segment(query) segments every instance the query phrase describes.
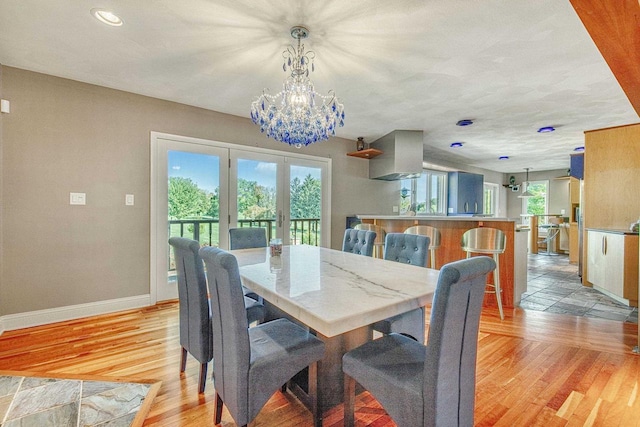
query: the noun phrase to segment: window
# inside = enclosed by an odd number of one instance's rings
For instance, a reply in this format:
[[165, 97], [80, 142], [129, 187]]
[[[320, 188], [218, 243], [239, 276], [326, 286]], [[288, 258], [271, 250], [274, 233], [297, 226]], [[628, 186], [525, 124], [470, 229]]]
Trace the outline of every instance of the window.
[[[527, 183], [526, 191], [534, 195], [533, 196], [522, 199], [522, 210], [524, 214], [539, 215], [546, 215], [548, 210], [548, 187], [549, 183], [548, 179], [543, 181], [531, 181]], [[547, 224], [547, 217], [543, 216], [539, 218], [539, 224]]]
[[427, 215], [446, 215], [447, 201], [446, 203], [447, 191], [447, 173], [428, 170], [424, 170], [420, 178], [401, 180], [400, 204], [401, 212], [406, 213], [413, 210], [416, 214]]
[[498, 184], [488, 183], [484, 183], [484, 208], [483, 215], [497, 216], [498, 212], [498, 206], [499, 188]]

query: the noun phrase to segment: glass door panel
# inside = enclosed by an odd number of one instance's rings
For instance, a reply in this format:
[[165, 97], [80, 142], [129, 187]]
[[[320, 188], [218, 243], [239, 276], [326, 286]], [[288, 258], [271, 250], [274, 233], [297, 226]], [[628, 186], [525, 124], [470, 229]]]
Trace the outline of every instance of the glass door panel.
[[285, 161], [286, 167], [286, 178], [287, 186], [284, 197], [285, 209], [288, 215], [284, 222], [285, 229], [290, 231], [287, 233], [288, 244], [304, 244], [328, 247], [330, 238], [330, 228], [329, 224], [330, 212], [330, 200], [329, 196], [330, 178], [328, 163], [309, 159], [287, 157]]
[[158, 183], [157, 191], [156, 260], [156, 301], [178, 298], [177, 291], [174, 254], [168, 243], [168, 238], [176, 236], [197, 240], [201, 246], [228, 246], [228, 150], [204, 145], [158, 139]]
[[282, 231], [284, 216], [282, 208], [283, 204], [282, 185], [282, 170], [283, 158], [279, 156], [245, 152], [235, 150], [231, 150], [231, 172], [230, 198], [231, 202], [230, 217], [230, 225], [238, 227], [262, 227], [267, 229], [267, 240], [276, 237], [281, 237], [286, 245]]
[[290, 165], [289, 176], [289, 245], [305, 244], [319, 246], [321, 242], [322, 190], [322, 169], [317, 167], [294, 165]]
[[220, 246], [220, 157], [211, 155], [169, 150], [168, 155], [168, 203], [169, 237], [179, 236], [199, 241], [201, 246]]

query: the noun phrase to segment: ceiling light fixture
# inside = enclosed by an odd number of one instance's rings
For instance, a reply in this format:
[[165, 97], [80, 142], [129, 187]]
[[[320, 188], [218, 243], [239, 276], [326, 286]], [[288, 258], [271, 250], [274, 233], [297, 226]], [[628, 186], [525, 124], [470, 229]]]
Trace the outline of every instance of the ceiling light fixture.
[[579, 152], [583, 152], [585, 151], [585, 147], [584, 146], [581, 146], [574, 148], [574, 151]]
[[463, 143], [461, 142], [453, 142], [455, 143], [451, 143], [450, 146], [452, 148], [459, 148], [463, 146]]
[[548, 133], [556, 131], [554, 130], [556, 129], [552, 126], [548, 126], [546, 127], [542, 127], [537, 130], [538, 133]]
[[107, 25], [112, 26], [123, 26], [123, 20], [118, 16], [112, 12], [104, 9], [93, 8], [90, 12], [92, 16], [93, 16], [101, 22]]
[[509, 156], [501, 156], [497, 159], [500, 160], [508, 160], [509, 158]]
[[526, 172], [526, 181], [523, 183], [524, 191], [521, 195], [518, 196], [518, 198], [529, 198], [534, 196], [533, 194], [528, 191], [528, 186], [529, 182], [528, 178], [529, 170], [531, 168], [525, 168]]
[[458, 126], [468, 126], [473, 124], [473, 121], [469, 119], [462, 119], [464, 120], [460, 120], [455, 124]]
[[266, 132], [266, 136], [299, 148], [320, 141], [326, 140], [335, 134], [336, 127], [343, 126], [345, 117], [343, 104], [339, 102], [334, 92], [329, 90], [327, 97], [317, 93], [312, 82], [309, 78], [309, 64], [314, 72], [315, 51], [305, 51], [301, 40], [307, 37], [310, 31], [301, 26], [296, 26], [291, 29], [291, 36], [297, 40], [297, 48], [291, 45], [283, 52], [284, 62], [283, 67], [284, 71], [290, 70], [291, 74], [284, 82], [282, 91], [274, 95], [267, 94], [268, 89], [264, 89], [262, 94], [251, 104], [251, 118], [254, 123], [259, 125], [262, 133]]

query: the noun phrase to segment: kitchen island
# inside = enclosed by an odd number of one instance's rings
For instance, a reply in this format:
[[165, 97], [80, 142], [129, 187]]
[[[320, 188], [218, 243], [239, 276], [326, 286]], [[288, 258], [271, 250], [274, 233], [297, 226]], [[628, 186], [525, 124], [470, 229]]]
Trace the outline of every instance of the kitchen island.
[[[362, 214], [356, 216], [364, 223], [369, 223], [381, 226], [387, 232], [402, 232], [411, 226], [420, 225], [427, 225], [437, 228], [441, 234], [441, 246], [436, 252], [436, 264], [438, 268], [447, 263], [465, 258], [466, 254], [461, 247], [461, 241], [463, 233], [471, 228], [484, 227], [496, 228], [504, 232], [506, 236], [506, 251], [500, 255], [500, 271], [501, 285], [503, 294], [502, 298], [503, 308], [511, 309], [520, 303], [522, 293], [527, 290], [527, 253], [528, 229], [515, 227], [519, 220], [500, 218], [460, 216], [411, 216], [389, 215], [370, 215]], [[484, 302], [485, 306], [498, 307], [494, 294], [486, 294]], [[489, 281], [494, 281], [490, 276]]]

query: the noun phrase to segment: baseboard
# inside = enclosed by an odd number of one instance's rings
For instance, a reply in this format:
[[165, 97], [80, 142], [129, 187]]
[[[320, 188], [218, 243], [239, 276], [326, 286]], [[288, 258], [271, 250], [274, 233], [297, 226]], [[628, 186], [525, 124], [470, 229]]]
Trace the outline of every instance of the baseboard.
[[632, 306], [631, 302], [627, 299], [626, 299], [607, 290], [595, 285], [593, 285], [593, 289], [594, 289], [613, 299], [618, 302], [627, 306]]
[[0, 316], [0, 335], [5, 331], [19, 329], [75, 319], [143, 307], [151, 305], [151, 295], [141, 295], [137, 296], [75, 305], [15, 314]]

